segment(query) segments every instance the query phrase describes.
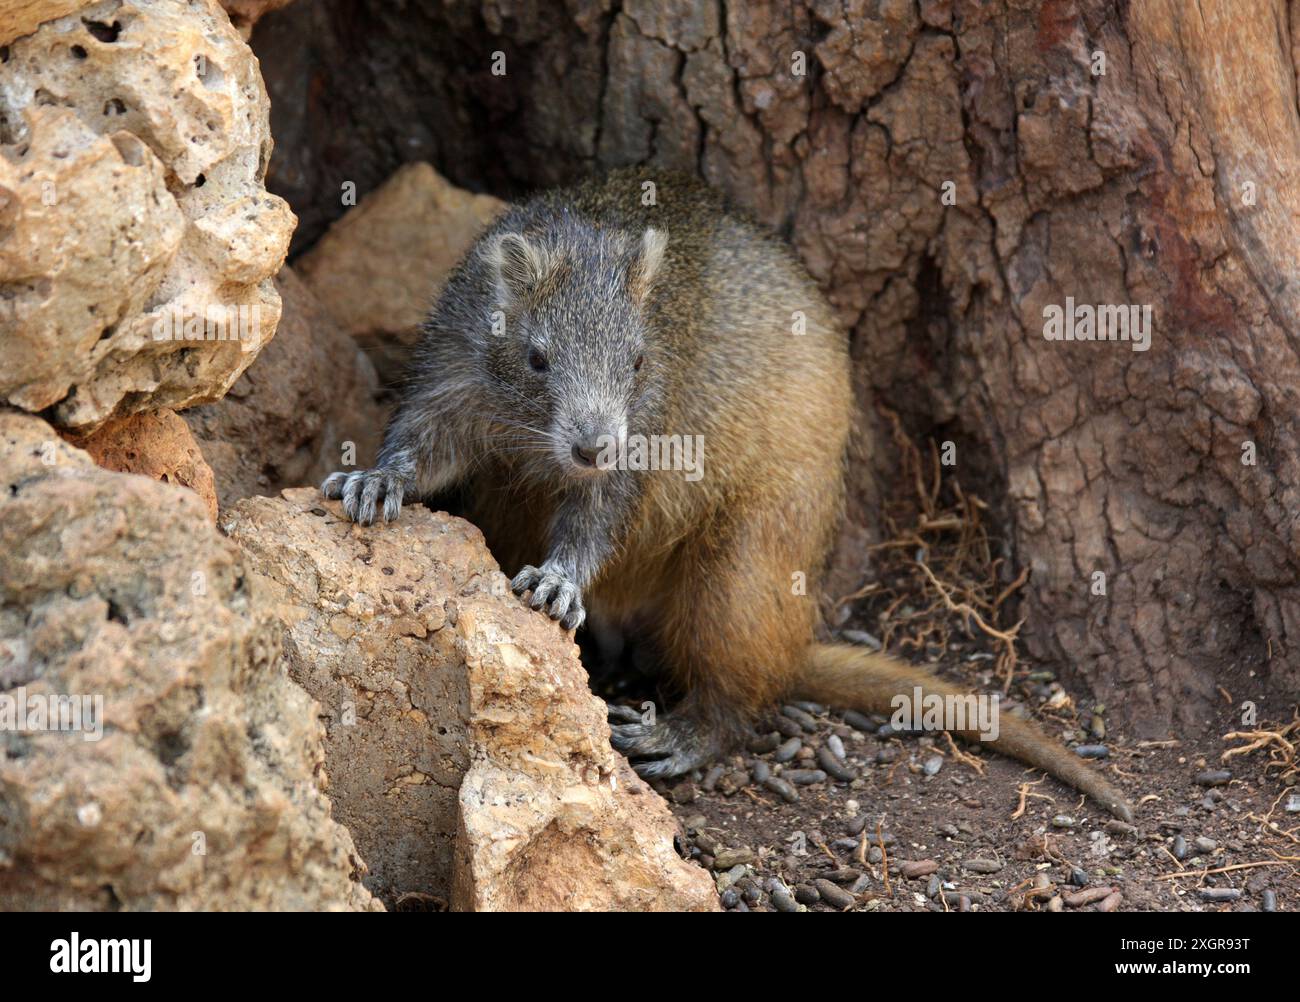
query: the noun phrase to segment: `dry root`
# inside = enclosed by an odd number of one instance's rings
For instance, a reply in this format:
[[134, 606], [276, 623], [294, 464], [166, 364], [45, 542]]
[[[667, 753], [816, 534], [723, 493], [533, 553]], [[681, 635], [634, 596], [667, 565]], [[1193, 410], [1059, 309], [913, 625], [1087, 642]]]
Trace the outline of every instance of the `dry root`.
[[1300, 780], [1300, 760], [1297, 756], [1297, 745], [1300, 741], [1300, 711], [1297, 711], [1292, 721], [1287, 725], [1274, 729], [1263, 728], [1250, 731], [1234, 731], [1223, 736], [1225, 741], [1243, 741], [1247, 743], [1227, 749], [1221, 756], [1221, 760], [1226, 763], [1235, 757], [1266, 749], [1269, 757], [1265, 765], [1266, 773], [1276, 770], [1281, 781], [1289, 786]]
[[878, 615], [883, 647], [902, 653], [912, 650], [940, 656], [946, 653], [956, 629], [968, 637], [984, 636], [996, 650], [996, 669], [1007, 692], [1017, 663], [1016, 640], [1022, 622], [1004, 625], [1003, 605], [1028, 581], [1028, 568], [1009, 583], [1003, 580], [1001, 559], [996, 559], [982, 515], [988, 506], [979, 498], [965, 493], [955, 477], [943, 478], [938, 446], [931, 440], [926, 458], [903, 431], [897, 414], [881, 408], [892, 427], [892, 437], [901, 459], [898, 482], [909, 486], [902, 496], [887, 501], [882, 517], [886, 541], [871, 548], [876, 557], [877, 580], [838, 600], [835, 608], [867, 598]]

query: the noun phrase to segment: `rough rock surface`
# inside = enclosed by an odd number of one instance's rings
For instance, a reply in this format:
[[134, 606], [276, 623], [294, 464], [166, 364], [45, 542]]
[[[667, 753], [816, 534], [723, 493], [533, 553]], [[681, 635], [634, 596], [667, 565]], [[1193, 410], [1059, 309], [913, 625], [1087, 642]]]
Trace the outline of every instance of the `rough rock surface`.
[[181, 416], [189, 425], [215, 475], [219, 500], [224, 509], [243, 497], [275, 494], [283, 487], [317, 484], [329, 473], [347, 466], [367, 467], [375, 460], [388, 409], [377, 398], [377, 375], [365, 354], [342, 332], [288, 266], [278, 274], [274, 282], [283, 302], [283, 313], [275, 336], [222, 400], [186, 410]]
[[494, 602], [465, 595], [448, 603], [459, 655], [468, 672], [472, 760], [459, 792], [460, 810], [452, 902], [458, 910], [548, 910], [710, 911], [720, 907], [711, 877], [704, 870], [679, 858], [672, 840], [677, 825], [664, 802], [610, 746], [605, 707], [588, 689], [588, 680], [571, 639], [560, 628], [512, 597]]
[[289, 674], [320, 703], [326, 731], [326, 760], [337, 817], [349, 828], [368, 867], [367, 887], [389, 903], [408, 892], [448, 897], [458, 788], [467, 765], [467, 686], [444, 610], [446, 598], [497, 572], [477, 530], [468, 524], [418, 507], [408, 508], [397, 522], [365, 531], [339, 516], [337, 504], [324, 502], [314, 487], [285, 490], [280, 498], [248, 498], [223, 515], [222, 527], [245, 552], [248, 565], [264, 580], [283, 628]]
[[4, 45], [19, 37], [32, 33], [43, 22], [62, 17], [90, 4], [93, 0], [7, 0], [0, 10], [0, 45]]
[[267, 100], [256, 61], [215, 0], [107, 0], [45, 24], [9, 45], [0, 88], [0, 340], [6, 363], [0, 374], [0, 399], [34, 412], [53, 406], [56, 422], [75, 431], [89, 431], [111, 416], [161, 407], [180, 408], [223, 395], [275, 330], [281, 306], [270, 279], [282, 263], [296, 219], [283, 200], [266, 192], [262, 184], [271, 149]]
[[337, 814], [349, 827], [372, 871], [367, 886], [388, 901], [408, 892], [451, 898], [452, 907], [471, 909], [706, 909], [718, 906], [708, 874], [678, 857], [673, 848], [674, 823], [665, 805], [609, 746], [603, 705], [591, 695], [571, 637], [515, 599], [474, 526], [414, 504], [395, 523], [362, 528], [343, 519], [337, 502], [324, 502], [314, 489], [294, 489], [277, 498], [245, 499], [222, 520], [264, 589], [275, 596], [291, 674], [325, 707], [327, 762]]
[[212, 522], [216, 521], [218, 508], [213, 475], [185, 421], [172, 410], [158, 410], [111, 420], [83, 440], [73, 440], [73, 444], [85, 450], [98, 466], [118, 472], [138, 474], [191, 489], [202, 499]]
[[360, 909], [378, 906], [358, 880], [363, 868], [347, 831], [332, 819], [323, 787], [321, 735], [311, 699], [285, 676], [280, 659], [280, 630], [244, 569], [237, 548], [208, 525], [203, 503], [190, 490], [101, 469], [35, 416], [0, 411], [0, 695], [0, 713], [59, 695], [102, 699], [102, 711], [82, 720], [81, 730], [41, 729], [35, 716], [0, 729], [0, 909]]
[[296, 265], [302, 278], [340, 324], [367, 350], [387, 380], [394, 374], [445, 279], [487, 223], [505, 207], [499, 199], [464, 191], [447, 182], [426, 162], [401, 166], [381, 187], [368, 194], [339, 220]]

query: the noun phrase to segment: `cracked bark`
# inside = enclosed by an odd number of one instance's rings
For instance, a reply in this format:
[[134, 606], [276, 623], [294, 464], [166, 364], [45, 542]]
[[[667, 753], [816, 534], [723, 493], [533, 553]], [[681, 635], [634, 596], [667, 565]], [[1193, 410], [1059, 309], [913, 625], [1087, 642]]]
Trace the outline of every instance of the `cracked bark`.
[[[404, 160], [428, 159], [458, 184], [507, 196], [619, 164], [657, 164], [696, 172], [789, 237], [852, 331], [856, 383], [870, 424], [873, 398], [900, 412], [912, 433], [957, 441], [960, 474], [999, 508], [1012, 570], [1033, 570], [1023, 601], [1029, 654], [1065, 672], [1144, 736], [1209, 727], [1223, 688], [1281, 718], [1300, 689], [1300, 340], [1297, 329], [1300, 192], [1298, 0], [800, 0], [722, 4], [684, 0], [570, 0], [566, 3], [335, 0], [294, 6], [264, 18], [253, 37], [271, 93], [277, 146], [270, 183], [301, 215], [300, 248], [341, 212], [340, 184], [371, 190]], [[1151, 304], [1155, 331], [1147, 353], [1117, 343], [1061, 344], [1043, 339], [1043, 307], [1071, 297], [1083, 304]], [[853, 467], [854, 500], [839, 572], [859, 575], [886, 458], [865, 448]], [[1106, 573], [1107, 596], [1090, 595], [1093, 572]], [[506, 76], [491, 75], [492, 53], [505, 53]], [[944, 181], [955, 185], [956, 206], [941, 204]], [[1256, 466], [1242, 464], [1244, 443], [1258, 450]], [[1105, 53], [1106, 73], [1093, 73], [1095, 53]], [[802, 53], [808, 75], [791, 73]]]

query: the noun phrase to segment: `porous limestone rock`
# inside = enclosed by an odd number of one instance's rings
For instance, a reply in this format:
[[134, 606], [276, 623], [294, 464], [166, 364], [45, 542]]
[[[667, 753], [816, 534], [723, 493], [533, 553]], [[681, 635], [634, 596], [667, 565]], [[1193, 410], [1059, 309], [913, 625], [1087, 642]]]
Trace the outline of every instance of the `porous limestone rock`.
[[[286, 677], [280, 661], [280, 629], [245, 570], [238, 549], [209, 525], [203, 502], [191, 490], [99, 468], [37, 417], [4, 410], [0, 420], [0, 710], [12, 716], [0, 730], [0, 909], [152, 910], [367, 909], [379, 907], [359, 879], [365, 869], [346, 830], [333, 819], [323, 788], [321, 731], [311, 699]], [[53, 730], [36, 714], [60, 696], [68, 728]]]
[[137, 474], [192, 489], [203, 501], [211, 522], [216, 523], [218, 508], [212, 469], [208, 466], [185, 421], [173, 411], [163, 409], [110, 420], [85, 439], [73, 440], [73, 444], [85, 450], [98, 466], [114, 471]]
[[188, 409], [181, 415], [190, 427], [214, 473], [220, 505], [225, 509], [243, 497], [274, 494], [284, 487], [317, 484], [332, 471], [350, 466], [367, 467], [375, 460], [388, 409], [379, 399], [376, 373], [367, 356], [339, 328], [287, 265], [274, 280], [284, 306], [276, 336], [220, 401]]
[[393, 377], [448, 275], [487, 224], [505, 207], [493, 196], [472, 194], [447, 182], [428, 163], [416, 162], [401, 166], [379, 189], [365, 195], [297, 263], [300, 275], [342, 327], [365, 348], [386, 380]]
[[408, 893], [448, 897], [458, 788], [468, 762], [467, 735], [468, 699], [465, 674], [457, 660], [452, 632], [446, 629], [445, 599], [491, 575], [499, 576], [477, 530], [469, 524], [411, 505], [396, 523], [363, 530], [341, 516], [337, 504], [323, 501], [315, 488], [286, 489], [279, 498], [252, 497], [239, 502], [221, 518], [224, 531], [243, 549], [248, 566], [261, 580], [283, 626], [288, 674], [319, 702], [326, 731], [326, 764], [337, 817], [349, 828], [370, 871], [365, 883], [389, 904]]
[[457, 910], [496, 911], [712, 911], [720, 908], [713, 882], [705, 870], [678, 857], [672, 840], [677, 826], [666, 804], [611, 747], [604, 703], [593, 696], [571, 639], [554, 623], [517, 600], [488, 601], [467, 596], [448, 604], [459, 656], [468, 671], [472, 758], [461, 786], [452, 903]]
[[707, 910], [719, 907], [711, 879], [674, 851], [675, 822], [663, 802], [611, 748], [603, 704], [591, 694], [571, 636], [513, 596], [476, 528], [461, 520], [411, 503], [395, 523], [358, 527], [313, 489], [293, 489], [276, 498], [247, 498], [222, 517], [223, 528], [244, 550], [248, 566], [275, 597], [290, 673], [323, 706], [331, 797], [372, 871], [368, 886], [388, 902], [410, 893], [450, 899], [452, 907], [467, 910]]
[[43, 24], [9, 44], [0, 79], [0, 346], [7, 363], [0, 372], [0, 400], [34, 412], [52, 408], [57, 424], [82, 433], [112, 416], [163, 407], [176, 409], [222, 396], [274, 332], [281, 306], [271, 280], [283, 260], [296, 219], [284, 201], [264, 191], [263, 180], [271, 150], [267, 99], [256, 61], [215, 0], [104, 0]]
[[32, 33], [43, 22], [64, 16], [90, 4], [94, 0], [7, 0], [0, 8], [0, 45], [4, 45], [19, 37]]

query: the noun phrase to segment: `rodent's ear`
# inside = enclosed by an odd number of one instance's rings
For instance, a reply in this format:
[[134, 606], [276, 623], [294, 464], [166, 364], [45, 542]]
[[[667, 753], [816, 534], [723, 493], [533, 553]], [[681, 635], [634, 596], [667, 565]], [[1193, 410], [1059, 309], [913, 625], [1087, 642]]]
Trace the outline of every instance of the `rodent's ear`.
[[661, 229], [647, 228], [643, 234], [639, 249], [628, 271], [627, 286], [630, 297], [638, 306], [644, 303], [662, 269], [668, 238], [667, 233]]
[[486, 249], [486, 260], [492, 269], [497, 287], [508, 304], [526, 301], [534, 297], [555, 272], [558, 262], [555, 255], [546, 249], [531, 242], [521, 234], [508, 232], [500, 235], [490, 242]]

